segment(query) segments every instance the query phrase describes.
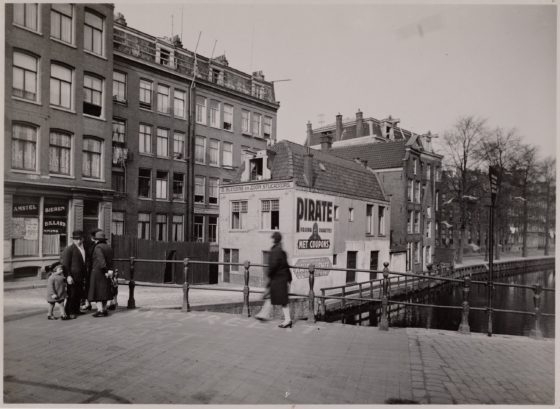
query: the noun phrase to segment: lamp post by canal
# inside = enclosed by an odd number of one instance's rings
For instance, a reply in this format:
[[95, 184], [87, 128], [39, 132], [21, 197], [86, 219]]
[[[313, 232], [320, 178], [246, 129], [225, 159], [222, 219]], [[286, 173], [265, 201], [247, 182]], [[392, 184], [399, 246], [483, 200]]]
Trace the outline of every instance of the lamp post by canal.
[[494, 207], [497, 193], [499, 186], [499, 174], [497, 168], [494, 166], [489, 166], [489, 174], [491, 193], [490, 217], [489, 230], [489, 267], [487, 285], [488, 304], [487, 308], [488, 314], [488, 330], [487, 335], [492, 337], [492, 305], [493, 283], [493, 268], [494, 224]]

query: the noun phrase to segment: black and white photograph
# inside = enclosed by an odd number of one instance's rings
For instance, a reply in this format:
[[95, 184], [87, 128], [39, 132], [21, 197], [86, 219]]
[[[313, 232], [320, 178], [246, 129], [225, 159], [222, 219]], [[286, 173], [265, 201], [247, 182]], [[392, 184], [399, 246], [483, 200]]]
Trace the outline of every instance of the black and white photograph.
[[553, 408], [557, 403], [555, 348], [556, 165], [558, 104], [558, 7], [555, 1], [473, 2], [342, 0], [185, 1], [86, 3], [5, 2], [1, 7], [4, 25], [3, 298], [3, 406], [175, 405], [194, 406], [224, 405], [301, 407], [308, 405], [538, 405]]

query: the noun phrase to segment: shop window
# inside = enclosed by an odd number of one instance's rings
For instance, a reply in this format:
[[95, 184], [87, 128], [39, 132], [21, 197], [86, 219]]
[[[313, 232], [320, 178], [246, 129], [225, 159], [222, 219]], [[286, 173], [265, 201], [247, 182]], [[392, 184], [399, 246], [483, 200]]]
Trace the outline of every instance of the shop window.
[[205, 201], [205, 177], [197, 176], [195, 176], [195, 191], [194, 202], [203, 204]]
[[184, 217], [181, 215], [173, 215], [172, 218], [172, 241], [178, 242], [179, 241], [184, 241]]
[[54, 38], [66, 43], [73, 44], [73, 5], [67, 4], [53, 3], [51, 6], [51, 25], [50, 23], [51, 38]]
[[43, 212], [43, 238], [42, 242], [43, 252], [44, 255], [59, 255], [63, 249], [67, 246], [68, 242], [67, 238], [68, 222], [68, 200], [63, 200], [51, 199], [45, 198]]
[[138, 238], [141, 239], [150, 240], [150, 214], [148, 213], [138, 213]]
[[21, 98], [32, 101], [37, 101], [38, 97], [38, 78], [37, 76], [38, 58], [26, 53], [14, 51], [13, 56], [13, 74], [12, 95]]
[[245, 225], [245, 220], [248, 210], [248, 201], [235, 201], [231, 203], [231, 222], [232, 220], [231, 229], [243, 229]]
[[16, 169], [32, 171], [36, 171], [37, 153], [37, 127], [23, 124], [14, 124], [12, 128], [12, 169]]
[[151, 169], [139, 169], [138, 190], [138, 197], [149, 198], [151, 197]]
[[117, 211], [113, 211], [112, 214], [112, 218], [111, 233], [114, 235], [124, 235], [124, 212]]
[[167, 241], [167, 215], [163, 214], [157, 214], [156, 217], [156, 240], [159, 241]]
[[279, 200], [261, 200], [261, 229], [266, 230], [279, 230]]
[[12, 251], [13, 256], [37, 256], [39, 249], [39, 209], [40, 205], [38, 197], [13, 196], [12, 219]]

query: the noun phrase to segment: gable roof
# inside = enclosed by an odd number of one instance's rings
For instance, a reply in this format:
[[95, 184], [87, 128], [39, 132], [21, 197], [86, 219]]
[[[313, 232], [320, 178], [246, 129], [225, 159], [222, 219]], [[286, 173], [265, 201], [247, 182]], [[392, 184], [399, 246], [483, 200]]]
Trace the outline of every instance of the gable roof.
[[332, 147], [329, 151], [330, 154], [349, 160], [353, 160], [357, 158], [361, 160], [367, 160], [367, 166], [372, 169], [379, 169], [398, 168], [403, 166], [403, 159], [405, 158], [406, 146], [406, 141], [401, 139], [395, 141], [371, 143], [367, 144]]
[[[376, 175], [358, 163], [317, 150], [311, 149], [314, 177], [313, 188], [327, 192], [338, 193], [360, 197], [386, 201], [381, 185]], [[306, 147], [292, 142], [283, 140], [269, 148], [269, 152], [275, 152], [269, 158], [272, 180], [280, 180], [293, 179], [298, 186], [309, 187], [304, 176], [304, 157], [308, 151]]]

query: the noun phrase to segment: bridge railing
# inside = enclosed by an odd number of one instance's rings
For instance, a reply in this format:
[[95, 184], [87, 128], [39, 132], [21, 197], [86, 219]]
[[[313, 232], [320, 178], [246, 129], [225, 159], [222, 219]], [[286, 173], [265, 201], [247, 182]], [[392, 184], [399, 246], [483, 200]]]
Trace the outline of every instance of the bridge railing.
[[[527, 285], [491, 282], [491, 291], [497, 286], [533, 290], [534, 311], [527, 311], [481, 307], [470, 307], [469, 302], [470, 285], [488, 285], [487, 281], [472, 280], [471, 276], [479, 266], [462, 267], [460, 273], [465, 275], [461, 278], [452, 277], [458, 275], [454, 268], [429, 268], [427, 274], [388, 271], [389, 263], [385, 262], [383, 271], [360, 269], [332, 268], [317, 268], [312, 264], [308, 266], [309, 293], [305, 294], [290, 293], [290, 297], [308, 298], [308, 320], [316, 323], [317, 317], [326, 317], [328, 300], [341, 301], [342, 308], [346, 307], [348, 302], [381, 303], [381, 316], [378, 326], [379, 330], [389, 330], [389, 304], [426, 308], [438, 308], [462, 311], [461, 322], [458, 329], [459, 333], [470, 333], [469, 322], [469, 310], [530, 315], [534, 317], [534, 336], [542, 339], [541, 317], [554, 317], [555, 314], [541, 312], [540, 301], [543, 292], [555, 292], [555, 288], [546, 288], [539, 284], [531, 286]], [[243, 293], [242, 315], [251, 316], [249, 297], [250, 293], [262, 294], [266, 291], [259, 289], [250, 289], [250, 267], [267, 268], [266, 264], [252, 264], [249, 260], [242, 263], [191, 260], [187, 258], [180, 260], [158, 260], [131, 257], [127, 259], [113, 259], [119, 262], [128, 262], [129, 270], [129, 296], [127, 308], [135, 308], [134, 290], [136, 285], [134, 278], [137, 263], [177, 263], [183, 265], [183, 284], [157, 284], [158, 287], [182, 288], [183, 294], [182, 311], [190, 312], [189, 290], [205, 290], [238, 292]], [[391, 299], [391, 291], [412, 291], [427, 288], [437, 281], [462, 284], [462, 302], [460, 306], [417, 303]], [[211, 285], [190, 285], [189, 280], [189, 269], [196, 264], [234, 266], [243, 267], [244, 289], [216, 287]], [[321, 296], [314, 293], [315, 270], [368, 273], [376, 278], [381, 273], [383, 277], [360, 282], [355, 282], [337, 286], [320, 288]], [[500, 263], [509, 268], [516, 268], [512, 261]], [[526, 260], [521, 260], [522, 267], [527, 267]], [[295, 266], [288, 266], [292, 268], [302, 268]]]

